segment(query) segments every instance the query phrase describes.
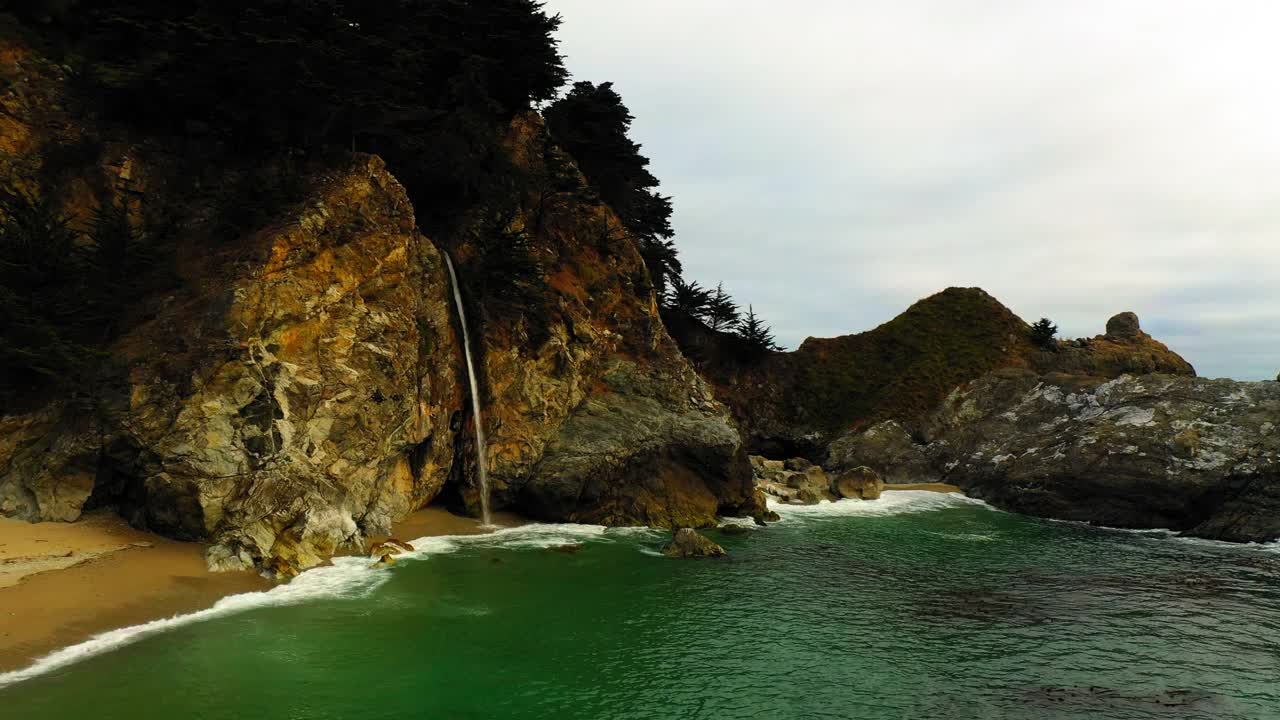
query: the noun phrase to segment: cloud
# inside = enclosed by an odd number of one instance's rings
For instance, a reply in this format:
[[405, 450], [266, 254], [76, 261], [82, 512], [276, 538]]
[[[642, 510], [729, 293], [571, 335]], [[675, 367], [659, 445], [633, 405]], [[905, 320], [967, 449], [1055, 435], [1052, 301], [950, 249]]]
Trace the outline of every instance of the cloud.
[[551, 0], [547, 9], [563, 14], [562, 45], [576, 79], [614, 82], [637, 118], [633, 130], [676, 205], [675, 224], [687, 274], [706, 283], [719, 282], [772, 323], [780, 339], [793, 346], [809, 335], [832, 336], [874, 327], [924, 296], [950, 285], [982, 286], [1028, 320], [1050, 315], [1068, 335], [1095, 335], [1114, 312], [1131, 310], [1207, 375], [1270, 379], [1280, 363], [1280, 244], [1280, 97], [1271, 90], [1280, 52], [1272, 37], [1280, 9], [1262, 1], [1097, 0], [829, 1]]

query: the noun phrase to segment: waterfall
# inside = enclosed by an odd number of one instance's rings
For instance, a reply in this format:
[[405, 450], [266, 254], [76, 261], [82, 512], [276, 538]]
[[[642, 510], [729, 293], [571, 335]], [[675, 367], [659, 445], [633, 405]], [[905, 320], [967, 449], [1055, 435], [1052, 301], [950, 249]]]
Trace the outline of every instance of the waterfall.
[[489, 504], [490, 500], [486, 456], [486, 443], [482, 415], [480, 394], [471, 349], [467, 319], [456, 273], [449, 254], [442, 251], [449, 274], [458, 317], [462, 330], [465, 356], [471, 395], [471, 400], [476, 436], [476, 449], [482, 524], [489, 527], [491, 523]]

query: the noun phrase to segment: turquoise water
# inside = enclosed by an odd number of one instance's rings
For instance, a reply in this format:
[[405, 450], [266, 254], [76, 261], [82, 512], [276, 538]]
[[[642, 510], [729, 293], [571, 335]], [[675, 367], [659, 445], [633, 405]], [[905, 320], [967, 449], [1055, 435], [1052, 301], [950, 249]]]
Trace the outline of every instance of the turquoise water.
[[740, 534], [710, 533], [732, 553], [725, 561], [676, 561], [654, 555], [666, 535], [653, 531], [538, 526], [477, 539], [423, 541], [417, 557], [379, 571], [354, 558], [305, 576], [273, 593], [230, 598], [201, 619], [118, 633], [44, 662], [39, 673], [0, 675], [0, 718], [252, 719], [515, 718], [1017, 718], [1021, 719], [1280, 718], [1280, 554], [1272, 547], [1237, 547], [1025, 519], [947, 495], [889, 493], [882, 501], [785, 510], [784, 522]]

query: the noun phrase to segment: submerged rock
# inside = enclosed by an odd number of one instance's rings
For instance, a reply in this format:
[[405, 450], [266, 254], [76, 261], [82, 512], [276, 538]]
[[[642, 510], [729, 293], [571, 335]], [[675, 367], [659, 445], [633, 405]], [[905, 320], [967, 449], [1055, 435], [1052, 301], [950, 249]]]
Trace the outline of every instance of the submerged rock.
[[679, 558], [697, 558], [726, 556], [727, 552], [720, 546], [691, 528], [680, 528], [674, 532], [672, 540], [662, 549], [662, 553], [668, 557]]
[[387, 540], [377, 544], [372, 547], [369, 554], [374, 557], [380, 557], [388, 555], [394, 556], [409, 552], [413, 552], [414, 548], [411, 544], [400, 541], [394, 538], [388, 538]]

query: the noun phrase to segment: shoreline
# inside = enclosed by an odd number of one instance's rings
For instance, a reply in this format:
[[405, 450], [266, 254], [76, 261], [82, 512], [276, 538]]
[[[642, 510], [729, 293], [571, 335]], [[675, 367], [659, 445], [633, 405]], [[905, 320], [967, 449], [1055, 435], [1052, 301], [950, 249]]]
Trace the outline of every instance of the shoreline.
[[927, 483], [885, 484], [883, 488], [884, 491], [903, 491], [912, 490], [942, 493], [956, 493], [964, 495], [964, 491], [960, 487], [944, 483], [931, 482]]
[[[288, 583], [273, 582], [253, 572], [209, 573], [204, 558], [207, 544], [177, 541], [134, 529], [110, 510], [98, 510], [73, 523], [33, 523], [0, 517], [0, 674], [24, 669], [58, 650], [80, 644], [104, 633], [210, 609], [220, 600], [230, 596], [267, 591]], [[492, 528], [481, 526], [476, 519], [455, 515], [436, 505], [416, 511], [394, 525], [391, 534], [367, 537], [366, 549], [392, 538], [410, 543], [421, 538], [482, 534], [523, 525], [530, 521], [513, 513], [494, 513]], [[885, 490], [920, 490], [942, 493], [960, 492], [959, 487], [938, 483], [886, 485]]]
[[[176, 541], [134, 529], [108, 509], [90, 513], [74, 523], [33, 523], [0, 517], [0, 673], [21, 670], [60, 649], [73, 646], [107, 632], [205, 610], [227, 596], [267, 591], [283, 585], [251, 572], [215, 573], [208, 571], [204, 558], [206, 544]], [[394, 526], [391, 536], [370, 536], [366, 547], [391, 537], [407, 540], [448, 535], [471, 535], [491, 532], [473, 519], [454, 515], [440, 507], [428, 507], [412, 514]], [[508, 512], [494, 515], [495, 527], [515, 527], [527, 521]]]

